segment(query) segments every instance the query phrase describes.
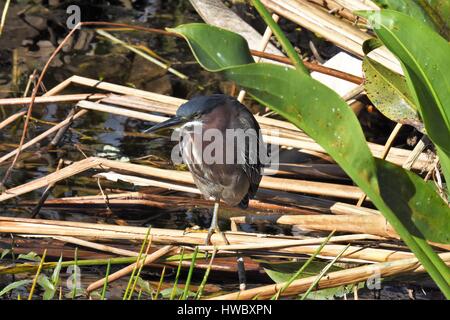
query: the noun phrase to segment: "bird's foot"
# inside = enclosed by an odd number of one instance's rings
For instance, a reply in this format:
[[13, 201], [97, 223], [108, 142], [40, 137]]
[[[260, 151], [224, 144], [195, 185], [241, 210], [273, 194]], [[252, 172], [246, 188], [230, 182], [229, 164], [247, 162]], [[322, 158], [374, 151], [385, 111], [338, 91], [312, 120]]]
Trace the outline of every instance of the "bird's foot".
[[212, 234], [215, 233], [220, 233], [220, 231], [218, 223], [218, 217], [219, 203], [217, 200], [214, 205], [213, 213], [211, 222], [205, 242], [206, 246], [211, 245], [212, 245], [211, 240]]
[[202, 233], [207, 232], [199, 227], [199, 226], [195, 225], [197, 226], [189, 227], [185, 228], [183, 232], [183, 235], [185, 235], [189, 233]]
[[221, 233], [220, 229], [217, 227], [213, 227], [211, 226], [208, 231], [207, 236], [205, 240], [205, 245], [208, 246], [213, 245], [211, 241], [211, 238], [214, 233]]

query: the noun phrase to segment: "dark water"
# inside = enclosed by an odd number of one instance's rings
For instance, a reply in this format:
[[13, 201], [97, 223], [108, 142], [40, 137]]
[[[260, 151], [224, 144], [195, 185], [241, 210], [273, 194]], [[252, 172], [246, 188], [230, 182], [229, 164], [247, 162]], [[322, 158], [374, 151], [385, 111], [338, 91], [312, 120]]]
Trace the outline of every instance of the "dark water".
[[[184, 42], [171, 38], [140, 32], [113, 32], [114, 35], [131, 44], [144, 46], [152, 50], [170, 63], [179, 71], [190, 76], [189, 80], [183, 80], [156, 66], [119, 45], [115, 45], [86, 28], [76, 33], [68, 49], [59, 54], [48, 71], [44, 80], [45, 87], [49, 89], [74, 74], [183, 98], [198, 94], [206, 94], [220, 90], [218, 80], [193, 63], [193, 58]], [[35, 69], [40, 69], [54, 49], [67, 33], [65, 8], [72, 2], [54, 1], [33, 5], [33, 1], [21, 1], [20, 4], [11, 4], [5, 29], [0, 40], [0, 97], [22, 97], [29, 77]], [[76, 121], [56, 151], [49, 154], [35, 154], [36, 146], [23, 153], [25, 160], [20, 161], [8, 186], [13, 186], [54, 170], [56, 159], [61, 158], [79, 160], [84, 157], [75, 145], [79, 144], [85, 155], [100, 155], [116, 159], [124, 158], [133, 159], [155, 153], [155, 148], [163, 152], [165, 140], [160, 139], [150, 143], [148, 138], [139, 137], [139, 133], [152, 124], [145, 122], [93, 111], [87, 116]], [[78, 1], [83, 21], [107, 21], [161, 28], [200, 20], [187, 1]], [[29, 139], [50, 128], [44, 121], [57, 123], [66, 117], [73, 104], [52, 104], [34, 106], [33, 117], [38, 120], [30, 122]], [[0, 132], [2, 144], [1, 153], [5, 153], [18, 143], [23, 124], [18, 121]], [[1, 108], [1, 120], [22, 109], [15, 106]], [[72, 87], [64, 93], [94, 92], [92, 88]], [[65, 188], [65, 196], [83, 195], [82, 189], [72, 190]], [[40, 146], [45, 146], [48, 141], [43, 141]], [[207, 84], [200, 87], [198, 83]], [[63, 192], [57, 188], [56, 193]]]

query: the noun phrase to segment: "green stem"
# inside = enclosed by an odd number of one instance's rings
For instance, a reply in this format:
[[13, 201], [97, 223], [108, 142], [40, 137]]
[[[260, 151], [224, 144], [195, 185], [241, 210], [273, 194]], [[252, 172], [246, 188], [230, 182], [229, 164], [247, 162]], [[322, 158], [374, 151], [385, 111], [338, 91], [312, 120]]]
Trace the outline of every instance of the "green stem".
[[298, 54], [292, 45], [284, 34], [279, 25], [275, 22], [270, 14], [262, 3], [258, 0], [251, 0], [254, 6], [265, 22], [270, 28], [283, 48], [286, 52], [288, 56], [292, 61], [293, 64], [296, 69], [301, 71], [306, 74], [310, 74], [308, 70], [304, 65]]
[[436, 149], [439, 160], [441, 167], [442, 172], [444, 176], [446, 183], [445, 192], [446, 198], [447, 203], [450, 192], [449, 193], [450, 174], [450, 159], [448, 155], [440, 148], [435, 144]]
[[181, 249], [181, 250], [179, 262], [176, 275], [175, 278], [172, 290], [170, 297], [170, 300], [172, 300], [175, 298], [177, 290], [179, 276], [181, 271], [182, 264], [184, 255], [184, 248]]
[[38, 270], [37, 271], [33, 280], [32, 287], [31, 287], [29, 295], [28, 300], [31, 300], [34, 292], [39, 275], [42, 269], [43, 264], [46, 256], [47, 251], [45, 248], [43, 255], [39, 264]]
[[205, 286], [210, 273], [211, 267], [212, 269], [212, 264], [214, 260], [217, 250], [218, 249], [214, 248], [213, 252], [210, 258], [210, 262], [206, 271], [205, 272], [205, 273], [199, 288], [194, 299], [198, 301], [201, 297], [203, 293], [204, 289]]
[[191, 263], [186, 281], [183, 293], [181, 300], [187, 300], [189, 291], [189, 288], [192, 276], [196, 261], [198, 251], [198, 247], [195, 247], [194, 254], [193, 252]]
[[285, 284], [274, 296], [272, 296], [271, 300], [278, 300], [281, 294], [291, 285], [293, 281], [297, 279], [322, 250], [323, 248], [329, 241], [335, 232], [336, 231], [332, 231], [328, 236], [315, 251], [313, 254], [302, 266]]
[[319, 274], [307, 290], [303, 296], [302, 294], [301, 300], [305, 300], [307, 297], [311, 292], [317, 285], [322, 278], [344, 253], [348, 248], [351, 244], [347, 244], [347, 245], [331, 262], [323, 268]]
[[[119, 258], [96, 259], [78, 260], [78, 266], [96, 266], [107, 265], [111, 259], [111, 265], [124, 264], [129, 264], [133, 263], [137, 261], [137, 257], [117, 257]], [[15, 274], [36, 271], [39, 265], [35, 263], [23, 263], [21, 264], [4, 266], [0, 266], [0, 275], [5, 274]], [[180, 256], [179, 254], [160, 259], [163, 262], [171, 262], [180, 260]], [[55, 268], [57, 266], [57, 262], [45, 262], [42, 267], [43, 270]], [[61, 267], [66, 267], [74, 265], [75, 261], [66, 261], [61, 263]], [[191, 260], [193, 255], [187, 254], [183, 256], [183, 260]], [[198, 254], [197, 257], [204, 257], [204, 254]]]
[[137, 54], [162, 68], [167, 70], [173, 74], [184, 80], [188, 79], [188, 77], [182, 73], [176, 70], [162, 62], [143, 52], [129, 45], [117, 38], [113, 36], [107, 32], [103, 30], [96, 30], [97, 33], [105, 37], [114, 43], [119, 44], [123, 46], [133, 52]]
[[8, 10], [10, 4], [10, 0], [6, 0], [3, 10], [0, 22], [0, 37], [1, 35], [2, 34], [5, 23]]
[[385, 203], [378, 201], [375, 195], [371, 196], [372, 190], [364, 184], [359, 184], [359, 185], [373, 201], [376, 207], [380, 210], [402, 239], [415, 255], [420, 262], [443, 293], [446, 298], [450, 300], [450, 287], [449, 283], [450, 275], [450, 269], [443, 261], [433, 250], [429, 244], [424, 239], [418, 238], [413, 236]]
[[[139, 278], [142, 270], [144, 266], [144, 261], [145, 263], [148, 253], [148, 252], [146, 252], [143, 258], [142, 258], [138, 272], [134, 278], [134, 282], [130, 291], [130, 293], [128, 297], [128, 300], [131, 300], [131, 298], [135, 289]], [[146, 250], [148, 251], [148, 249]], [[149, 244], [150, 246], [150, 243]]]
[[159, 283], [153, 299], [153, 300], [157, 300], [160, 293], [160, 292], [164, 279], [166, 267], [164, 266], [162, 271]]
[[104, 284], [101, 295], [101, 300], [105, 300], [106, 291], [108, 284], [108, 280], [110, 272], [111, 263], [111, 259], [108, 260], [108, 261]]
[[74, 299], [76, 298], [77, 288], [78, 283], [77, 280], [77, 276], [78, 258], [78, 247], [75, 248], [74, 257], [74, 265], [73, 282], [73, 286], [72, 299]]
[[123, 300], [126, 300], [134, 278], [134, 275], [135, 273], [139, 262], [143, 263], [143, 260], [141, 260], [142, 255], [147, 241], [151, 241], [148, 238], [150, 233], [151, 227], [148, 227], [146, 235], [143, 241], [138, 255], [137, 260], [133, 268], [132, 273], [130, 277], [126, 288], [123, 296]]
[[[450, 289], [450, 269], [446, 264], [434, 251], [431, 246], [430, 246], [426, 240], [419, 238], [417, 238], [413, 236], [417, 244], [424, 252], [427, 256], [427, 258], [431, 261], [438, 271], [440, 276], [442, 277], [443, 281], [446, 285], [447, 289]], [[450, 291], [447, 292], [450, 294]], [[450, 295], [447, 297], [450, 298]]]

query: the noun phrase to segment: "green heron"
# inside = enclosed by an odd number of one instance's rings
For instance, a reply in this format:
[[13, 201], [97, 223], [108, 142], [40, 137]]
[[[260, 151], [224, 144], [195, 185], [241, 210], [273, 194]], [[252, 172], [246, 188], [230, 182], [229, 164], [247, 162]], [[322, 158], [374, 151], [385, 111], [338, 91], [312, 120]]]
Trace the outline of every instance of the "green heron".
[[[198, 96], [183, 104], [178, 109], [175, 116], [146, 130], [145, 132], [155, 132], [162, 129], [180, 127], [180, 141], [179, 145], [183, 162], [187, 165], [197, 187], [206, 199], [213, 199], [215, 203], [210, 227], [206, 239], [207, 246], [214, 231], [219, 233], [218, 220], [219, 201], [223, 201], [230, 206], [238, 206], [244, 209], [248, 207], [249, 199], [256, 194], [261, 178], [262, 165], [259, 154], [263, 147], [259, 126], [253, 115], [245, 106], [235, 99], [226, 95], [217, 94], [209, 96]], [[215, 149], [209, 154], [204, 153], [210, 149]], [[216, 148], [211, 148], [212, 143]]]

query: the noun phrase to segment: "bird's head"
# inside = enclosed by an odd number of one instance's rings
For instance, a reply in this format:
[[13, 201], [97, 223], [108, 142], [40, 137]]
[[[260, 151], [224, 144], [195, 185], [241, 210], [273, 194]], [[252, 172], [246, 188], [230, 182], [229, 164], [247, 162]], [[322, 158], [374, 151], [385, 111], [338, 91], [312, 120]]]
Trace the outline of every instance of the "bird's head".
[[205, 119], [211, 111], [217, 108], [226, 106], [228, 97], [226, 95], [216, 94], [217, 95], [205, 96], [201, 96], [195, 97], [180, 106], [177, 111], [175, 116], [152, 127], [143, 132], [149, 133], [156, 132], [163, 129], [170, 128], [174, 128], [179, 127], [187, 123], [195, 121], [201, 121]]

